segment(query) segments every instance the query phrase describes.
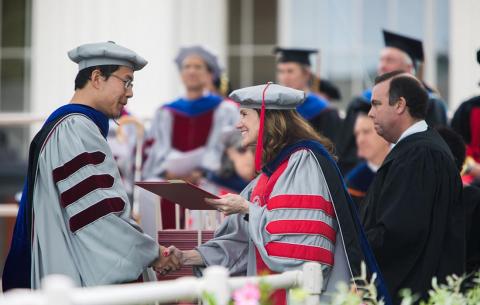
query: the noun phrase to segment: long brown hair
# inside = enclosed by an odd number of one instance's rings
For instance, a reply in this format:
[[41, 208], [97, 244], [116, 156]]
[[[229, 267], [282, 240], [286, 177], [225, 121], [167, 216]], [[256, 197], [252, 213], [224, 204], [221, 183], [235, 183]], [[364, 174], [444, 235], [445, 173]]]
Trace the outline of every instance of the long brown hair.
[[285, 147], [301, 140], [312, 140], [321, 143], [330, 154], [334, 158], [334, 145], [329, 139], [317, 133], [298, 113], [295, 109], [289, 110], [284, 110], [266, 109], [265, 114], [263, 141], [263, 149], [262, 162], [267, 163], [270, 161]]

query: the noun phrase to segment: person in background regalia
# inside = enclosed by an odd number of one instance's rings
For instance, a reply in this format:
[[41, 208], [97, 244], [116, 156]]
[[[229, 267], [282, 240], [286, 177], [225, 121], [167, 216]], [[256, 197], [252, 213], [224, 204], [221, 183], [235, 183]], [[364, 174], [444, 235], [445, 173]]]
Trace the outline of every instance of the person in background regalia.
[[330, 102], [338, 101], [342, 99], [342, 97], [340, 89], [332, 82], [328, 80], [324, 79], [320, 79], [318, 85], [318, 87], [317, 94], [321, 97]]
[[[142, 175], [143, 179], [183, 179], [195, 184], [199, 182], [208, 171], [215, 171], [220, 168], [224, 145], [221, 140], [222, 130], [235, 125], [238, 120], [238, 108], [232, 101], [224, 101], [222, 97], [208, 91], [213, 85], [213, 81], [220, 77], [221, 72], [217, 58], [213, 53], [200, 46], [185, 47], [180, 50], [175, 60], [186, 90], [185, 96], [158, 108], [146, 137], [146, 159], [143, 164]], [[164, 229], [175, 228], [174, 204], [162, 199], [161, 205], [162, 219], [162, 225]]]
[[[383, 35], [385, 47], [381, 50], [377, 70], [377, 75], [381, 75], [390, 72], [399, 70], [417, 76], [418, 79], [423, 80], [424, 55], [422, 41], [394, 33], [384, 30]], [[342, 172], [346, 173], [359, 162], [356, 152], [355, 139], [353, 133], [353, 125], [355, 121], [356, 115], [355, 109], [362, 103], [369, 103], [371, 98], [372, 90], [368, 89], [363, 92], [361, 96], [354, 97], [347, 108], [346, 115], [340, 134], [340, 139], [338, 142], [337, 149], [339, 156], [339, 164]], [[428, 93], [427, 112], [425, 119], [428, 125], [433, 127], [447, 124], [446, 104], [434, 90], [422, 82]]]
[[377, 134], [375, 130], [373, 120], [367, 116], [370, 109], [370, 104], [362, 103], [363, 108], [360, 108], [355, 122], [354, 131], [358, 154], [364, 161], [360, 163], [346, 175], [345, 179], [350, 195], [360, 209], [364, 208], [364, 199], [371, 183], [378, 169], [384, 160], [390, 149], [390, 143]]
[[297, 110], [302, 117], [308, 121], [315, 130], [336, 144], [338, 127], [342, 124], [337, 109], [332, 106], [329, 101], [316, 94], [309, 89], [313, 86], [316, 86], [315, 90], [318, 90], [318, 84], [313, 84], [315, 77], [311, 70], [311, 63], [309, 57], [311, 53], [317, 53], [317, 50], [299, 49], [290, 49], [277, 47], [273, 50], [277, 56], [277, 69], [276, 74], [279, 84], [288, 87], [306, 92], [307, 96], [305, 102], [298, 106]]
[[[466, 174], [462, 177], [465, 182], [474, 184], [480, 187], [480, 96], [475, 96], [462, 103], [455, 112], [451, 122], [451, 125], [454, 130], [461, 135], [467, 146], [466, 155], [467, 153], [466, 170]], [[477, 52], [477, 61], [480, 65], [480, 49]]]

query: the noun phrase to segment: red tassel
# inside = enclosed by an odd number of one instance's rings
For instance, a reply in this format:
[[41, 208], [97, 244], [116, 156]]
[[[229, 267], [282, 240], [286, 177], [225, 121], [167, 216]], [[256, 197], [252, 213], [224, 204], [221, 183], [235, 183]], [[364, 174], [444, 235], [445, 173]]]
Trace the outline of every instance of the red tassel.
[[260, 116], [259, 128], [259, 132], [257, 140], [256, 150], [255, 157], [255, 168], [258, 173], [261, 169], [262, 165], [263, 143], [264, 118], [265, 116], [265, 94], [267, 89], [272, 82], [269, 82], [264, 89], [262, 95], [262, 102]]

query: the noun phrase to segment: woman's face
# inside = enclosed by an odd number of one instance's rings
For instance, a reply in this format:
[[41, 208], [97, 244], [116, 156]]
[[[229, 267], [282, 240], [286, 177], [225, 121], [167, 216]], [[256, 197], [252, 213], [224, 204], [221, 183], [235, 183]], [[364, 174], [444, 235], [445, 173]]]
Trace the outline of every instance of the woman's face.
[[242, 146], [244, 147], [251, 146], [255, 146], [257, 141], [259, 129], [259, 116], [256, 110], [252, 109], [244, 108], [240, 108], [240, 120], [236, 127], [241, 133], [242, 139]]

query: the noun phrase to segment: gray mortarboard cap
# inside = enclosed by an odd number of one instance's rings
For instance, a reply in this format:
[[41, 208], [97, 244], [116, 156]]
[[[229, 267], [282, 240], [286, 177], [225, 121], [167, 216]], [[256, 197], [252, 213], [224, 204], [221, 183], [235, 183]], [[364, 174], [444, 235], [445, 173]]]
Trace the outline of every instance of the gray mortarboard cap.
[[222, 70], [219, 63], [216, 55], [212, 52], [201, 46], [197, 45], [196, 46], [186, 47], [181, 48], [175, 59], [175, 63], [176, 63], [179, 70], [180, 70], [183, 62], [185, 58], [191, 55], [195, 55], [199, 56], [204, 60], [211, 71], [215, 79], [221, 78], [220, 77]]
[[68, 52], [69, 59], [79, 64], [79, 70], [94, 66], [109, 65], [118, 65], [130, 67], [135, 71], [140, 70], [148, 63], [145, 59], [133, 51], [129, 49], [119, 45], [112, 41], [105, 42], [84, 44]]
[[384, 38], [385, 46], [389, 47], [393, 47], [401, 50], [407, 54], [412, 60], [414, 64], [418, 61], [424, 62], [424, 58], [423, 45], [421, 40], [416, 39], [397, 34], [389, 31], [383, 30], [383, 34]]
[[[305, 92], [276, 84], [270, 83], [265, 93], [265, 109], [294, 109], [301, 104], [302, 104], [306, 97]], [[241, 107], [248, 108], [260, 109], [262, 105], [262, 99], [264, 90], [268, 84], [264, 84], [240, 89], [234, 91], [228, 96], [234, 101], [240, 104]]]

